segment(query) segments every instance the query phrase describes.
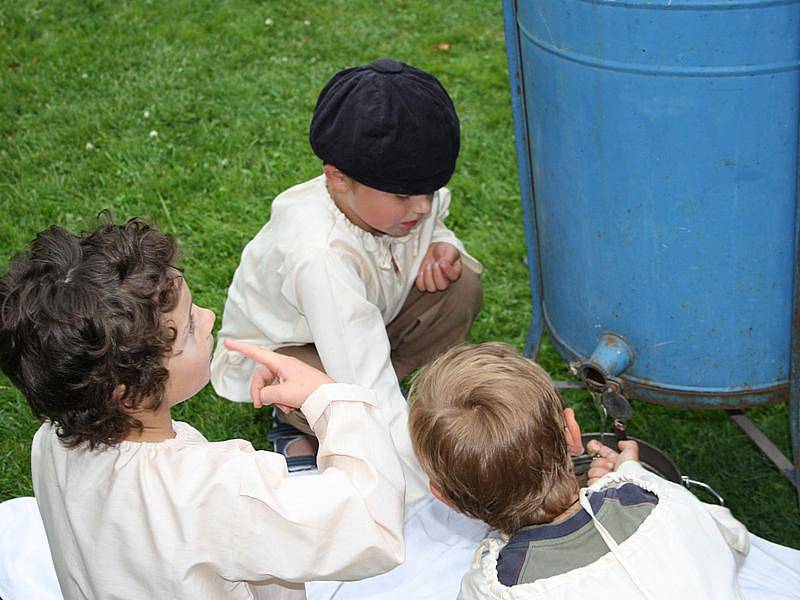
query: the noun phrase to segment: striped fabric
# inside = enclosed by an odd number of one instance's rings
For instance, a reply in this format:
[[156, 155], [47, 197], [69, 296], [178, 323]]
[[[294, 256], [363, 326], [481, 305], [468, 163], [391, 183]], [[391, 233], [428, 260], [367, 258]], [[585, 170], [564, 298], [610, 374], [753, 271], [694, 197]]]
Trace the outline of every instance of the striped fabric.
[[[593, 525], [589, 513], [582, 509], [562, 522], [525, 527], [514, 534], [499, 555], [497, 567], [499, 581], [507, 587], [561, 574], [593, 563], [608, 552], [608, 548]], [[633, 534], [659, 501], [656, 496], [632, 483], [628, 483], [590, 495], [590, 503], [599, 520], [620, 544]]]

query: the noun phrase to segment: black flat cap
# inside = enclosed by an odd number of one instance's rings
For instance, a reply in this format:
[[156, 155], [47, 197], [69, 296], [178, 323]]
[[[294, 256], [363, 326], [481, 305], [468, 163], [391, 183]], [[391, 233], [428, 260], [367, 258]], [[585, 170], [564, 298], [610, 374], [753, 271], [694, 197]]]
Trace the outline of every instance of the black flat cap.
[[358, 182], [386, 192], [411, 195], [431, 193], [446, 184], [453, 174], [460, 147], [459, 120], [451, 99], [439, 81], [431, 74], [388, 58], [382, 58], [368, 65], [343, 70], [335, 74], [320, 93], [310, 127], [309, 138], [313, 151], [324, 162], [335, 166]]

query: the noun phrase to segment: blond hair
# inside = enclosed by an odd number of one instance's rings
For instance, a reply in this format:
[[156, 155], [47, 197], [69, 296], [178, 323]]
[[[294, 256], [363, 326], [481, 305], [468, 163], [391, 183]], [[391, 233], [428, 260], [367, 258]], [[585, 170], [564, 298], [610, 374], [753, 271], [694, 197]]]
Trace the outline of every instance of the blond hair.
[[550, 522], [568, 508], [578, 490], [568, 450], [562, 401], [545, 370], [507, 344], [486, 343], [478, 345], [461, 345], [450, 350], [425, 367], [413, 381], [409, 395], [410, 406], [409, 427], [413, 447], [423, 469], [449, 502], [464, 513], [482, 520], [500, 531], [511, 534], [526, 525]]

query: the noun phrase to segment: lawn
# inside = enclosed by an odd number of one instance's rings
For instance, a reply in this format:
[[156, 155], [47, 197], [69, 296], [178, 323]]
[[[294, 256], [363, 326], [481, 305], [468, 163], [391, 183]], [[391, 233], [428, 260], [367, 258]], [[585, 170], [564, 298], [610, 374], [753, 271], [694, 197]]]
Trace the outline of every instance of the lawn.
[[[484, 308], [471, 332], [473, 341], [505, 340], [522, 349], [530, 315], [530, 304], [500, 1], [463, 0], [458, 3], [360, 0], [271, 2], [215, 1], [134, 2], [68, 1], [53, 3], [2, 0], [0, 10], [0, 270], [40, 230], [55, 223], [75, 230], [88, 229], [99, 210], [109, 207], [119, 219], [140, 215], [180, 238], [183, 262], [197, 302], [220, 312], [242, 248], [269, 217], [270, 201], [285, 188], [319, 174], [321, 166], [308, 145], [307, 129], [318, 92], [334, 71], [389, 55], [435, 73], [450, 92], [462, 120], [462, 153], [451, 186], [454, 202], [449, 224], [486, 266]], [[724, 414], [710, 410], [676, 410], [637, 402], [629, 430], [669, 452], [684, 473], [713, 485], [725, 497], [732, 510], [755, 534], [800, 549], [800, 516], [796, 491]], [[31, 494], [29, 444], [37, 425], [20, 394], [0, 376], [0, 500]], [[177, 418], [191, 422], [212, 440], [243, 436], [259, 448], [267, 448], [268, 413], [221, 400], [209, 388], [177, 409]], [[790, 444], [788, 406], [780, 405], [746, 411], [787, 455]], [[600, 422], [587, 394], [572, 391], [567, 396], [588, 431]], [[563, 362], [545, 341], [539, 359], [555, 377], [566, 377]]]

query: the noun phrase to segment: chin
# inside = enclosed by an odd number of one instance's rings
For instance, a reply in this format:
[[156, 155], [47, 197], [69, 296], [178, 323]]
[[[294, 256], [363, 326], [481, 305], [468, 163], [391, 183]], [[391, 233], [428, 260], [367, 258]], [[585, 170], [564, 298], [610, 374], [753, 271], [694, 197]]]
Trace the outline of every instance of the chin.
[[202, 390], [205, 386], [209, 384], [210, 380], [210, 362], [209, 364], [209, 368], [205, 374], [204, 380], [203, 382], [194, 393], [193, 395], [196, 394]]
[[403, 237], [407, 235], [411, 230], [411, 228], [407, 229], [398, 228], [398, 230], [389, 232], [384, 232], [384, 234], [389, 236], [392, 237]]
[[198, 382], [193, 391], [184, 398], [184, 401], [192, 398], [204, 389], [208, 384], [210, 380], [210, 369], [206, 374], [202, 381]]

